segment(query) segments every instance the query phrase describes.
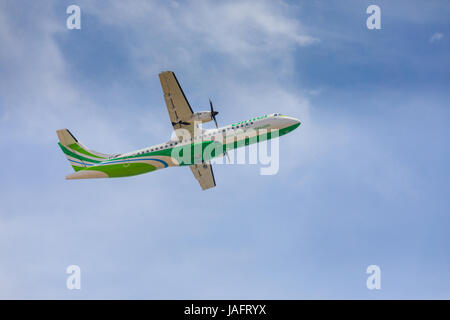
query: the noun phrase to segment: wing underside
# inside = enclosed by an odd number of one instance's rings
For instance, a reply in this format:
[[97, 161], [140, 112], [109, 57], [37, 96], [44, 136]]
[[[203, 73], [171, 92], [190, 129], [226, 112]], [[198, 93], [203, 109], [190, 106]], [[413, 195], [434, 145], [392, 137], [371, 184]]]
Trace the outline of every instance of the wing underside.
[[204, 190], [215, 187], [216, 185], [214, 176], [211, 164], [209, 163], [204, 163], [200, 164], [195, 164], [190, 166], [190, 168], [193, 173], [195, 177], [198, 181], [202, 189]]
[[[194, 133], [195, 125], [192, 119], [194, 113], [177, 79], [175, 74], [171, 71], [160, 72], [159, 76], [163, 92], [164, 92], [164, 98], [171, 122], [175, 131], [180, 139], [187, 138], [181, 133], [177, 132], [177, 129], [184, 129], [188, 130], [190, 134], [190, 138], [194, 137]], [[195, 177], [198, 181], [202, 189], [205, 190], [216, 186], [211, 164], [207, 162], [205, 163], [191, 165], [190, 168]]]
[[192, 137], [194, 133], [194, 124], [192, 120], [193, 111], [175, 75], [172, 71], [166, 71], [159, 74], [159, 76], [163, 92], [164, 92], [164, 98], [171, 122], [175, 130], [180, 128], [188, 130]]

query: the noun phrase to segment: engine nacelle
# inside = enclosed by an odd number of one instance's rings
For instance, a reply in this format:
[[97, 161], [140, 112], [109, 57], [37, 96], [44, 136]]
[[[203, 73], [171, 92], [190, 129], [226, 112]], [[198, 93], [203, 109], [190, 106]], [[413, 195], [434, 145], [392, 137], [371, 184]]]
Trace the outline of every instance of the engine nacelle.
[[201, 112], [197, 112], [193, 114], [190, 120], [190, 121], [194, 122], [195, 121], [204, 123], [212, 121], [211, 111], [202, 111]]

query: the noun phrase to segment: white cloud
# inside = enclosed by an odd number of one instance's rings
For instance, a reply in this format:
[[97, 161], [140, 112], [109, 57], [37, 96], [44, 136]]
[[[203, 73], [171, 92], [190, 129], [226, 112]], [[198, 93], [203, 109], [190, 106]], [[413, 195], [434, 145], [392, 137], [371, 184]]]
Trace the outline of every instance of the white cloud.
[[429, 41], [431, 42], [429, 43], [437, 42], [435, 41], [440, 41], [444, 36], [444, 34], [439, 32], [435, 32], [437, 33], [434, 33], [431, 37]]
[[[195, 110], [200, 110], [206, 106], [208, 97], [212, 97], [220, 112], [219, 123], [224, 124], [252, 117], [256, 115], [278, 112], [300, 118], [306, 126], [299, 129], [305, 134], [305, 130], [314, 130], [314, 125], [309, 116], [310, 105], [308, 99], [302, 95], [292, 83], [292, 79], [298, 75], [293, 65], [295, 51], [316, 43], [320, 40], [306, 33], [303, 29], [301, 22], [292, 14], [297, 9], [281, 1], [258, 1], [249, 0], [224, 2], [208, 1], [167, 2], [163, 1], [136, 1], [131, 5], [125, 2], [113, 2], [107, 7], [91, 1], [81, 3], [82, 8], [99, 19], [104, 28], [114, 27], [126, 32], [127, 38], [121, 43], [126, 49], [134, 68], [147, 80], [153, 82], [160, 70], [170, 69], [175, 71]], [[282, 157], [286, 159], [296, 158], [288, 153], [295, 152], [296, 148], [286, 148]], [[314, 142], [301, 142], [302, 146], [312, 146]], [[297, 164], [293, 162], [287, 167], [292, 168]]]
[[66, 15], [63, 10], [58, 16], [53, 10], [51, 3], [39, 4], [40, 15], [25, 11], [20, 11], [21, 16], [9, 5], [3, 2], [0, 6], [0, 41], [7, 50], [0, 50], [0, 64], [3, 70], [0, 78], [1, 112], [1, 130], [0, 141], [7, 143], [16, 141], [40, 144], [56, 143], [56, 129], [73, 125], [80, 131], [91, 134], [94, 145], [107, 141], [114, 141], [109, 147], [123, 147], [128, 144], [122, 141], [110, 113], [104, 112], [102, 104], [97, 104], [86, 94], [80, 92], [68, 68], [68, 63], [55, 38], [67, 31], [64, 24]]
[[[300, 22], [291, 16], [291, 7], [283, 2], [261, 1], [232, 1], [228, 2], [196, 1], [182, 3], [161, 1], [137, 1], [132, 4], [123, 2], [110, 2], [107, 7], [100, 3], [80, 1], [82, 12], [96, 16], [106, 29], [113, 25], [127, 31], [128, 37], [119, 40], [127, 53], [132, 65], [146, 79], [157, 82], [157, 73], [166, 68], [182, 73], [182, 86], [194, 91], [191, 96], [195, 109], [197, 96], [206, 101], [208, 96], [220, 96], [221, 116], [227, 115], [232, 119], [238, 119], [242, 109], [253, 109], [258, 115], [267, 101], [273, 101], [275, 105], [263, 111], [268, 112], [276, 109], [286, 114], [287, 105], [281, 111], [273, 97], [281, 95], [290, 96], [293, 104], [307, 106], [302, 102], [304, 98], [285, 85], [295, 73], [292, 68], [293, 52], [295, 48], [309, 45], [319, 40], [303, 32]], [[54, 130], [63, 127], [74, 127], [93, 141], [84, 141], [90, 148], [108, 142], [105, 152], [119, 152], [118, 148], [131, 147], [120, 133], [138, 129], [148, 131], [148, 122], [138, 127], [132, 127], [132, 115], [107, 112], [103, 101], [98, 101], [87, 91], [80, 91], [80, 86], [75, 82], [67, 61], [56, 40], [56, 36], [66, 38], [71, 36], [62, 22], [66, 17], [65, 11], [57, 12], [50, 2], [39, 7], [44, 14], [27, 16], [28, 22], [33, 28], [13, 24], [14, 15], [8, 16], [8, 6], [2, 5], [0, 40], [8, 49], [0, 52], [0, 64], [7, 67], [0, 80], [0, 90], [3, 107], [0, 113], [3, 129], [8, 131], [8, 137], [47, 143], [55, 139]], [[243, 103], [250, 91], [257, 98], [252, 101], [253, 105]], [[115, 118], [130, 119], [129, 127], [125, 122], [118, 123]], [[82, 31], [88, 32], [89, 24], [85, 22]], [[162, 100], [158, 100], [162, 112], [165, 116]], [[83, 15], [81, 19], [88, 19], [89, 15]], [[153, 120], [153, 127], [160, 124]], [[222, 92], [224, 87], [228, 88], [228, 92]]]
[[280, 1], [247, 1], [219, 2], [213, 1], [190, 1], [183, 3], [172, 2], [170, 6], [164, 1], [149, 2], [139, 1], [133, 3], [115, 2], [110, 6], [106, 7], [90, 2], [83, 4], [90, 12], [96, 15], [106, 24], [119, 26], [133, 30], [130, 36], [142, 40], [134, 43], [134, 54], [142, 59], [149, 55], [154, 65], [164, 64], [177, 65], [196, 61], [199, 66], [198, 58], [210, 53], [219, 53], [235, 63], [250, 67], [267, 60], [269, 56], [281, 58], [289, 55], [289, 50], [299, 46], [309, 45], [319, 40], [303, 32], [299, 21], [289, 16], [291, 7]]

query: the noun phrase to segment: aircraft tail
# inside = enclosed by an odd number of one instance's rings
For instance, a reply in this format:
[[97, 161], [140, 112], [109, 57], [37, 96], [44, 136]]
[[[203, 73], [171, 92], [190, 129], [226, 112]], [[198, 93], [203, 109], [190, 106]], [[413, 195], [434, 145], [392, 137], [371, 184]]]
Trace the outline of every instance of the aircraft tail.
[[56, 131], [59, 139], [59, 143], [58, 144], [64, 153], [66, 157], [75, 171], [81, 170], [87, 167], [95, 165], [109, 158], [111, 155], [100, 153], [89, 149], [80, 143], [71, 133], [68, 129], [61, 129]]

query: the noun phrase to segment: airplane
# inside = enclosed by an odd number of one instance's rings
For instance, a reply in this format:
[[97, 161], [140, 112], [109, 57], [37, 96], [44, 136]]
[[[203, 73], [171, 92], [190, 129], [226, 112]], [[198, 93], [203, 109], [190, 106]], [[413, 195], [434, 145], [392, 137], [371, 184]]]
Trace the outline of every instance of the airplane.
[[[271, 139], [288, 133], [300, 126], [301, 122], [295, 118], [277, 113], [261, 116], [222, 127], [218, 127], [216, 118], [217, 114], [210, 99], [210, 110], [194, 113], [173, 71], [160, 72], [159, 76], [169, 117], [175, 132], [176, 137], [166, 142], [127, 153], [117, 154], [105, 154], [91, 150], [78, 141], [68, 129], [61, 129], [56, 131], [59, 139], [59, 145], [75, 172], [66, 176], [66, 179], [83, 179], [124, 177], [137, 175], [169, 167], [180, 166], [189, 166], [194, 176], [198, 181], [203, 190], [215, 187], [216, 183], [211, 164], [213, 158], [228, 156], [227, 151], [251, 144]], [[216, 129], [202, 129], [201, 124], [214, 121]]]

